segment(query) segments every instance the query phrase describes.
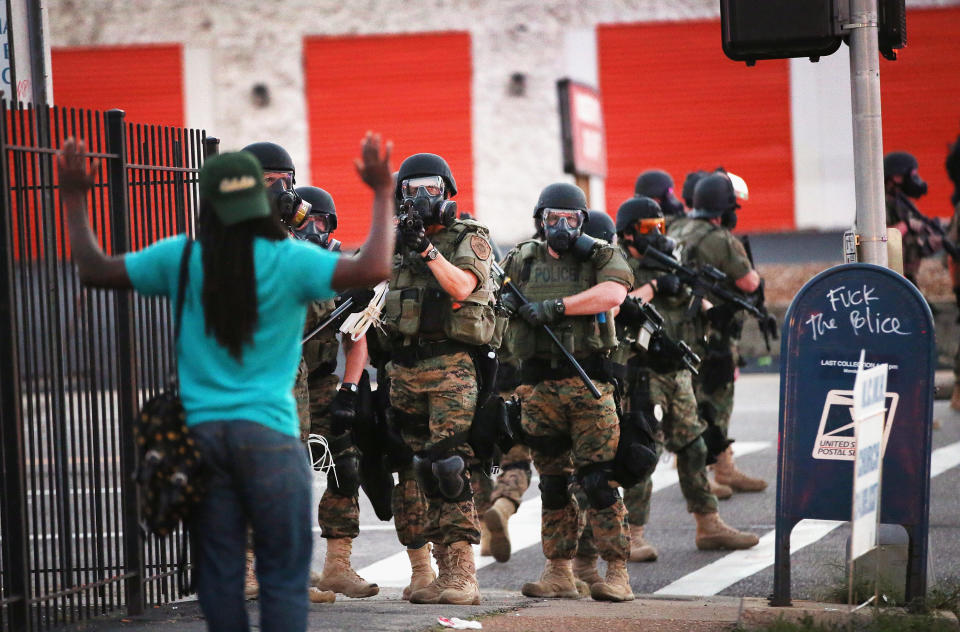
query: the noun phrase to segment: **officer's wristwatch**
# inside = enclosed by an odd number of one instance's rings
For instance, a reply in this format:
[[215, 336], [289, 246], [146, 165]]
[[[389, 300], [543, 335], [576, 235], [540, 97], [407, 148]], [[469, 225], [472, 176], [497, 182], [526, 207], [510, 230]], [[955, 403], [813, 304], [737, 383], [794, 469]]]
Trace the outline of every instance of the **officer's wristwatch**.
[[340, 385], [340, 390], [354, 393], [358, 393], [358, 385], [354, 383], [347, 383], [345, 382]]
[[565, 313], [565, 306], [564, 302], [562, 298], [557, 298], [559, 299], [555, 299], [555, 306], [554, 308], [557, 315], [562, 317]]
[[425, 253], [422, 257], [424, 261], [433, 261], [437, 259], [440, 254], [438, 250], [435, 246], [431, 245], [430, 249]]

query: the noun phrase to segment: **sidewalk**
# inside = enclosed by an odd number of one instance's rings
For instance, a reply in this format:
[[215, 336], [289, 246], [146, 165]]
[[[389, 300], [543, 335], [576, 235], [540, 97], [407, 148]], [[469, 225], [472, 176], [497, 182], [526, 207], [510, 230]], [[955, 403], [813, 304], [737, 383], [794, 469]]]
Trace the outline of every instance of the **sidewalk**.
[[[617, 604], [586, 599], [576, 600], [539, 600], [526, 598], [514, 591], [484, 591], [484, 602], [477, 606], [413, 605], [401, 600], [398, 589], [384, 589], [378, 597], [356, 600], [339, 597], [335, 604], [311, 604], [308, 627], [311, 632], [340, 631], [420, 631], [441, 629], [437, 622], [438, 616], [480, 621], [486, 632], [605, 632], [611, 630], [642, 630], [646, 632], [713, 632], [756, 629], [780, 618], [797, 623], [808, 615], [817, 623], [844, 624], [849, 618], [845, 605], [795, 600], [791, 608], [772, 608], [765, 599], [717, 596], [707, 597], [663, 597], [639, 594], [635, 601]], [[106, 632], [134, 631], [139, 632], [157, 632], [170, 629], [179, 632], [204, 632], [206, 628], [195, 600], [157, 607], [140, 617], [106, 617], [60, 629], [73, 631]], [[868, 621], [872, 614], [868, 607], [852, 615], [859, 620]], [[256, 622], [256, 602], [247, 602], [252, 624]], [[946, 620], [953, 623], [953, 629], [960, 629], [953, 614], [944, 613]]]

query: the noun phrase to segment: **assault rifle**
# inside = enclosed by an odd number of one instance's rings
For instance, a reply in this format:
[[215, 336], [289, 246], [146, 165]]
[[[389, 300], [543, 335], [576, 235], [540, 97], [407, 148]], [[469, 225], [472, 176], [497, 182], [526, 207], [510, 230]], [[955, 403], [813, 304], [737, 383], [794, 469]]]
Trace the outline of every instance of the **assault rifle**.
[[626, 300], [631, 301], [636, 307], [637, 315], [631, 320], [640, 326], [640, 345], [647, 349], [656, 346], [660, 346], [660, 352], [677, 358], [695, 375], [697, 375], [701, 359], [683, 340], [673, 339], [666, 332], [664, 328], [664, 318], [652, 304], [641, 301], [639, 297], [628, 296]]
[[[944, 249], [955, 262], [960, 261], [960, 250], [957, 245], [949, 240], [943, 227], [939, 221], [926, 216], [916, 208], [914, 204], [903, 196], [899, 196], [905, 203], [897, 206], [907, 210], [909, 215], [921, 222], [929, 231], [941, 237]], [[901, 218], [905, 220], [909, 218]]]
[[[600, 399], [602, 395], [583, 368], [576, 359], [563, 345], [551, 329], [546, 325], [542, 325], [543, 329], [568, 361], [577, 372], [581, 380], [588, 389], [595, 399]], [[492, 261], [492, 266], [496, 274], [500, 276], [502, 280], [502, 285], [512, 292], [521, 301], [521, 305], [529, 304], [529, 302], [521, 291], [506, 274], [496, 261]]]
[[[756, 306], [760, 311], [764, 315], [757, 320], [759, 330], [764, 338], [765, 343], [768, 353], [770, 350], [770, 345], [769, 341], [771, 337], [775, 340], [778, 338], [777, 323], [775, 317], [768, 312], [765, 303], [765, 287], [764, 280], [761, 279], [758, 287], [754, 294], [756, 297]], [[752, 269], [756, 270], [751, 244], [748, 235], [743, 235], [740, 239], [743, 245]]]
[[772, 317], [742, 296], [720, 285], [728, 278], [726, 274], [711, 265], [704, 265], [695, 270], [683, 265], [673, 258], [651, 247], [647, 247], [644, 252], [644, 257], [649, 257], [676, 274], [680, 281], [692, 288], [693, 296], [685, 314], [689, 318], [699, 312], [703, 299], [708, 296], [741, 309], [757, 319], [768, 351], [770, 350], [770, 337], [777, 338], [775, 319], [771, 324]]

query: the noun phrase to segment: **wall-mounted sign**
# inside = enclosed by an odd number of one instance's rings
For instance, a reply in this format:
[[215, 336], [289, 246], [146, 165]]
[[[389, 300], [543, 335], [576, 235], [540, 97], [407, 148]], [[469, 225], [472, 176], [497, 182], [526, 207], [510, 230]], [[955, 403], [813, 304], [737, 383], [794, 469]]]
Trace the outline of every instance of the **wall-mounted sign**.
[[598, 90], [589, 86], [563, 78], [557, 82], [559, 100], [564, 166], [564, 172], [576, 175], [591, 175], [606, 178], [607, 170], [605, 136], [601, 98]]

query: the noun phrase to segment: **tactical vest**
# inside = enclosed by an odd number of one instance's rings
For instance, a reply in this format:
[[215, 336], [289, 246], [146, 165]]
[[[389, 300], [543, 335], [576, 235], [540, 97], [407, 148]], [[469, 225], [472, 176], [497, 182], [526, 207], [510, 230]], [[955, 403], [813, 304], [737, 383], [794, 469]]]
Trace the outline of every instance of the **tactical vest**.
[[[319, 368], [323, 368], [326, 374], [332, 373], [336, 366], [339, 344], [336, 334], [338, 330], [334, 324], [330, 324], [303, 345], [303, 356], [307, 366], [308, 373], [312, 373]], [[327, 301], [311, 303], [308, 307], [304, 335], [310, 333], [326, 319], [335, 308], [334, 300]]]
[[[529, 301], [534, 302], [573, 295], [597, 285], [596, 267], [592, 260], [578, 261], [572, 253], [566, 253], [559, 259], [550, 256], [544, 243], [538, 240], [530, 240], [517, 245], [509, 265], [511, 271], [519, 271], [513, 281]], [[603, 314], [565, 317], [550, 327], [567, 350], [579, 359], [598, 353], [605, 354], [617, 346], [613, 311], [609, 310]], [[558, 364], [564, 361], [562, 353], [551, 340], [542, 327], [533, 327], [521, 318], [514, 317], [506, 334], [505, 342], [514, 358], [522, 361], [533, 358], [548, 359]]]
[[[490, 276], [464, 301], [455, 301], [443, 289], [419, 254], [394, 254], [394, 265], [381, 319], [383, 328], [393, 345], [400, 344], [405, 337], [417, 337], [436, 340], [447, 339], [471, 345], [488, 344], [494, 336], [496, 286]], [[487, 229], [477, 222], [460, 220], [430, 237], [431, 242], [447, 260], [451, 262], [459, 245], [472, 234], [477, 233], [488, 239]]]

